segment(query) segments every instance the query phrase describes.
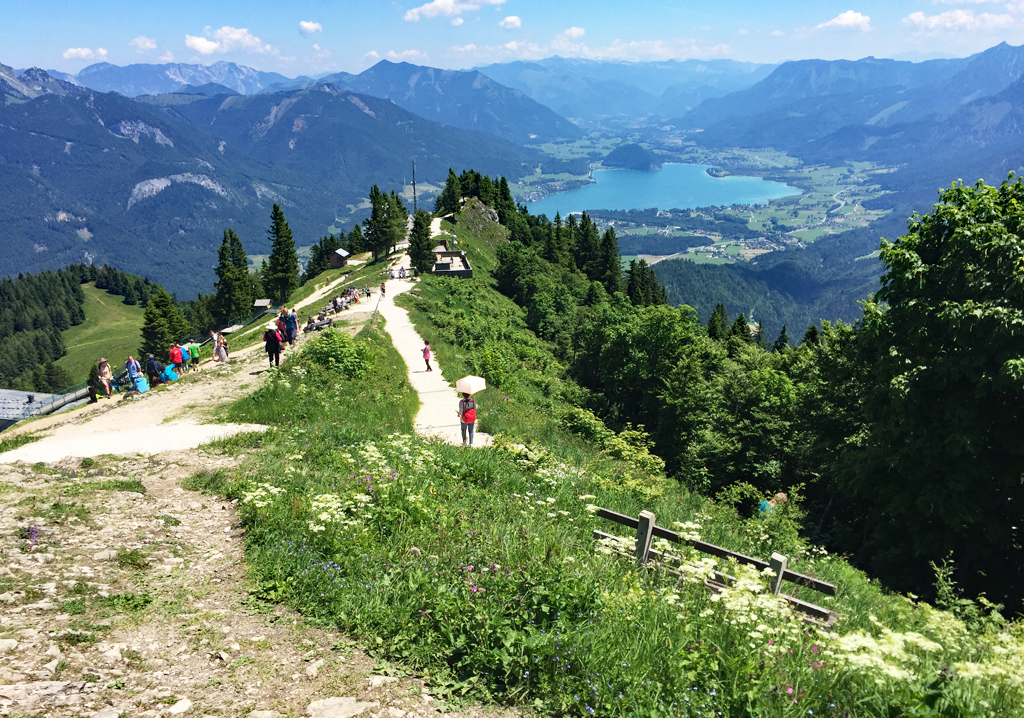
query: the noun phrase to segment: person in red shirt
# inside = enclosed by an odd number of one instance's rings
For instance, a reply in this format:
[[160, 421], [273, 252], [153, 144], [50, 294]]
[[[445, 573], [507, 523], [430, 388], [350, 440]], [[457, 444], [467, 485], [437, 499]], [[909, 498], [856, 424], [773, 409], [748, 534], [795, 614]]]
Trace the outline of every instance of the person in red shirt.
[[177, 369], [179, 368], [182, 361], [182, 352], [178, 344], [174, 343], [169, 353], [171, 364]]

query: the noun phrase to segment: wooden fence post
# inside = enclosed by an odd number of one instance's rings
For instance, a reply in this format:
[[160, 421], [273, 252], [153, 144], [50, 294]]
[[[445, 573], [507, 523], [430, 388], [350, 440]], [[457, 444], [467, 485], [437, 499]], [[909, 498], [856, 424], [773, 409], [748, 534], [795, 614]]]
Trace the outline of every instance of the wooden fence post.
[[656, 524], [656, 518], [654, 513], [645, 510], [640, 512], [637, 530], [636, 549], [636, 557], [639, 565], [643, 565], [647, 562], [653, 535], [653, 530]]
[[783, 575], [787, 568], [788, 559], [783, 555], [776, 553], [772, 553], [770, 561], [770, 566], [775, 575], [771, 584], [771, 590], [774, 595], [779, 595], [782, 585]]

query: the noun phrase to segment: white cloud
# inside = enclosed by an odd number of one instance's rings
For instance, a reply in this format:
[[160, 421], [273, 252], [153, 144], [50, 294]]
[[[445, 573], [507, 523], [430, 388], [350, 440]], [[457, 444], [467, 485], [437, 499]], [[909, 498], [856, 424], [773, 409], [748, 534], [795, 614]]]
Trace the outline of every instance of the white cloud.
[[729, 45], [722, 44], [709, 47], [700, 46], [692, 39], [652, 40], [624, 42], [618, 39], [605, 46], [593, 47], [576, 40], [584, 34], [582, 28], [574, 27], [558, 35], [550, 42], [543, 44], [521, 41], [512, 41], [496, 46], [479, 46], [472, 44], [451, 47], [450, 51], [463, 57], [469, 56], [478, 61], [497, 62], [516, 60], [537, 60], [556, 54], [561, 56], [600, 60], [642, 61], [719, 57], [728, 55], [733, 51]]
[[400, 52], [390, 51], [385, 56], [390, 60], [397, 62], [412, 60], [422, 60], [427, 58], [427, 54], [418, 50], [411, 49]]
[[323, 27], [322, 27], [321, 23], [309, 21], [300, 21], [299, 26], [299, 32], [304, 35], [310, 35], [317, 32], [322, 32]]
[[774, 37], [783, 37], [785, 34], [785, 32], [780, 30], [775, 30], [770, 34]]
[[136, 48], [139, 52], [143, 52], [157, 49], [157, 44], [154, 39], [141, 35], [136, 37], [129, 42], [129, 45]]
[[748, 34], [748, 30], [744, 28], [740, 28], [738, 31], [738, 34], [742, 35], [746, 35]]
[[1009, 27], [1015, 24], [1015, 19], [1009, 14], [997, 14], [986, 13], [976, 14], [970, 10], [956, 9], [930, 16], [920, 12], [915, 12], [903, 19], [904, 23], [912, 26], [919, 31], [930, 32], [988, 30], [1001, 29]]
[[431, 18], [443, 16], [448, 17], [456, 17], [465, 12], [478, 10], [483, 6], [493, 6], [505, 4], [506, 0], [433, 0], [433, 1], [409, 10], [404, 14], [404, 20], [411, 22], [417, 22], [423, 18]]
[[870, 22], [870, 17], [859, 12], [851, 10], [848, 10], [840, 14], [831, 20], [817, 25], [815, 29], [838, 29], [868, 31], [871, 29]]
[[464, 19], [461, 17], [457, 17], [451, 20], [451, 25], [456, 27], [460, 26], [464, 23]]
[[[209, 37], [186, 35], [185, 44], [190, 48], [202, 54], [225, 53], [235, 51], [258, 53], [269, 53], [276, 54], [277, 50], [268, 44], [264, 44], [259, 38], [251, 34], [248, 29], [223, 26], [212, 33], [213, 39]], [[211, 34], [208, 27], [205, 35]]]
[[371, 60], [376, 60], [380, 58], [380, 54], [374, 50], [372, 50], [364, 54], [363, 59], [366, 60], [373, 59]]
[[171, 51], [167, 51], [161, 55], [158, 59], [162, 62], [173, 62], [175, 58]]
[[109, 52], [103, 48], [98, 48], [95, 52], [90, 48], [69, 48], [62, 53], [63, 59], [87, 59], [94, 58], [105, 59]]
[[520, 16], [506, 16], [499, 24], [500, 27], [506, 29], [519, 29], [522, 25]]

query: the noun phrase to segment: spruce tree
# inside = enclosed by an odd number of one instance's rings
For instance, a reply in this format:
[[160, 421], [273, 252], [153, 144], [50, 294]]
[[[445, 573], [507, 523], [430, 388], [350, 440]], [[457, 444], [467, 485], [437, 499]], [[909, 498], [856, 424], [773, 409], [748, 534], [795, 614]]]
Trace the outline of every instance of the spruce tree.
[[298, 286], [299, 263], [291, 230], [279, 205], [275, 203], [272, 210], [271, 223], [268, 233], [272, 248], [266, 271], [263, 274], [263, 283], [266, 290], [278, 297], [281, 304], [285, 303], [288, 297]]
[[357, 223], [350, 232], [347, 237], [348, 245], [348, 251], [353, 255], [359, 254], [367, 251], [367, 249], [361, 225]]
[[737, 337], [746, 342], [751, 342], [755, 339], [752, 334], [747, 320], [742, 311], [736, 318], [731, 327], [730, 332], [730, 336]]
[[427, 272], [433, 267], [435, 256], [433, 252], [434, 242], [430, 231], [431, 215], [423, 210], [418, 210], [414, 216], [413, 225], [410, 237], [409, 253], [412, 265], [421, 274]]
[[773, 345], [773, 350], [777, 353], [789, 348], [789, 337], [788, 337], [786, 324], [784, 323], [780, 333]]
[[188, 336], [191, 328], [171, 296], [165, 290], [161, 289], [153, 293], [145, 310], [142, 330], [143, 342], [139, 351], [141, 358], [152, 354], [165, 362], [167, 353], [174, 342], [179, 341]]
[[498, 199], [496, 209], [501, 224], [507, 227], [514, 221], [517, 213], [516, 205], [511, 192], [507, 179], [503, 176], [500, 180], [498, 188]]
[[365, 241], [375, 260], [386, 251], [390, 243], [392, 231], [389, 215], [389, 198], [376, 184], [371, 187], [369, 198], [371, 206], [371, 215], [363, 222]]
[[614, 229], [609, 227], [601, 238], [599, 259], [600, 273], [599, 279], [604, 285], [608, 294], [612, 295], [623, 290], [621, 262], [617, 240]]
[[707, 333], [710, 338], [717, 341], [722, 341], [729, 335], [729, 327], [728, 314], [725, 306], [720, 302], [718, 302], [707, 323]]
[[812, 324], [807, 329], [801, 341], [801, 346], [817, 346], [820, 341], [820, 333], [817, 325]]
[[215, 292], [210, 309], [216, 322], [223, 324], [235, 318], [249, 315], [253, 300], [248, 268], [248, 262], [242, 243], [231, 228], [224, 231], [222, 243], [218, 251], [218, 265], [215, 270], [218, 280], [215, 284]]
[[435, 204], [435, 215], [440, 216], [444, 216], [458, 212], [461, 206], [460, 202], [462, 195], [462, 187], [459, 177], [455, 174], [453, 169], [449, 168], [449, 174], [444, 189], [438, 197]]
[[586, 273], [590, 280], [600, 280], [600, 238], [598, 230], [585, 211], [581, 217], [575, 250], [575, 256], [576, 266]]

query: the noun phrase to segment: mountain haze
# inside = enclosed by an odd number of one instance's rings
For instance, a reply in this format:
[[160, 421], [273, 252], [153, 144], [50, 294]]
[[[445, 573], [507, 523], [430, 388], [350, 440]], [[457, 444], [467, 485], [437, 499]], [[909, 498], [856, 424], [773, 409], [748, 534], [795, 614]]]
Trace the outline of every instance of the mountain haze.
[[295, 82], [278, 73], [261, 71], [224, 61], [208, 65], [175, 63], [159, 64], [137, 64], [119, 66], [104, 62], [87, 66], [75, 76], [77, 82], [86, 87], [102, 92], [116, 92], [130, 97], [179, 91], [183, 85], [200, 85], [211, 83], [223, 85], [241, 94], [250, 94], [258, 92], [276, 83]]

